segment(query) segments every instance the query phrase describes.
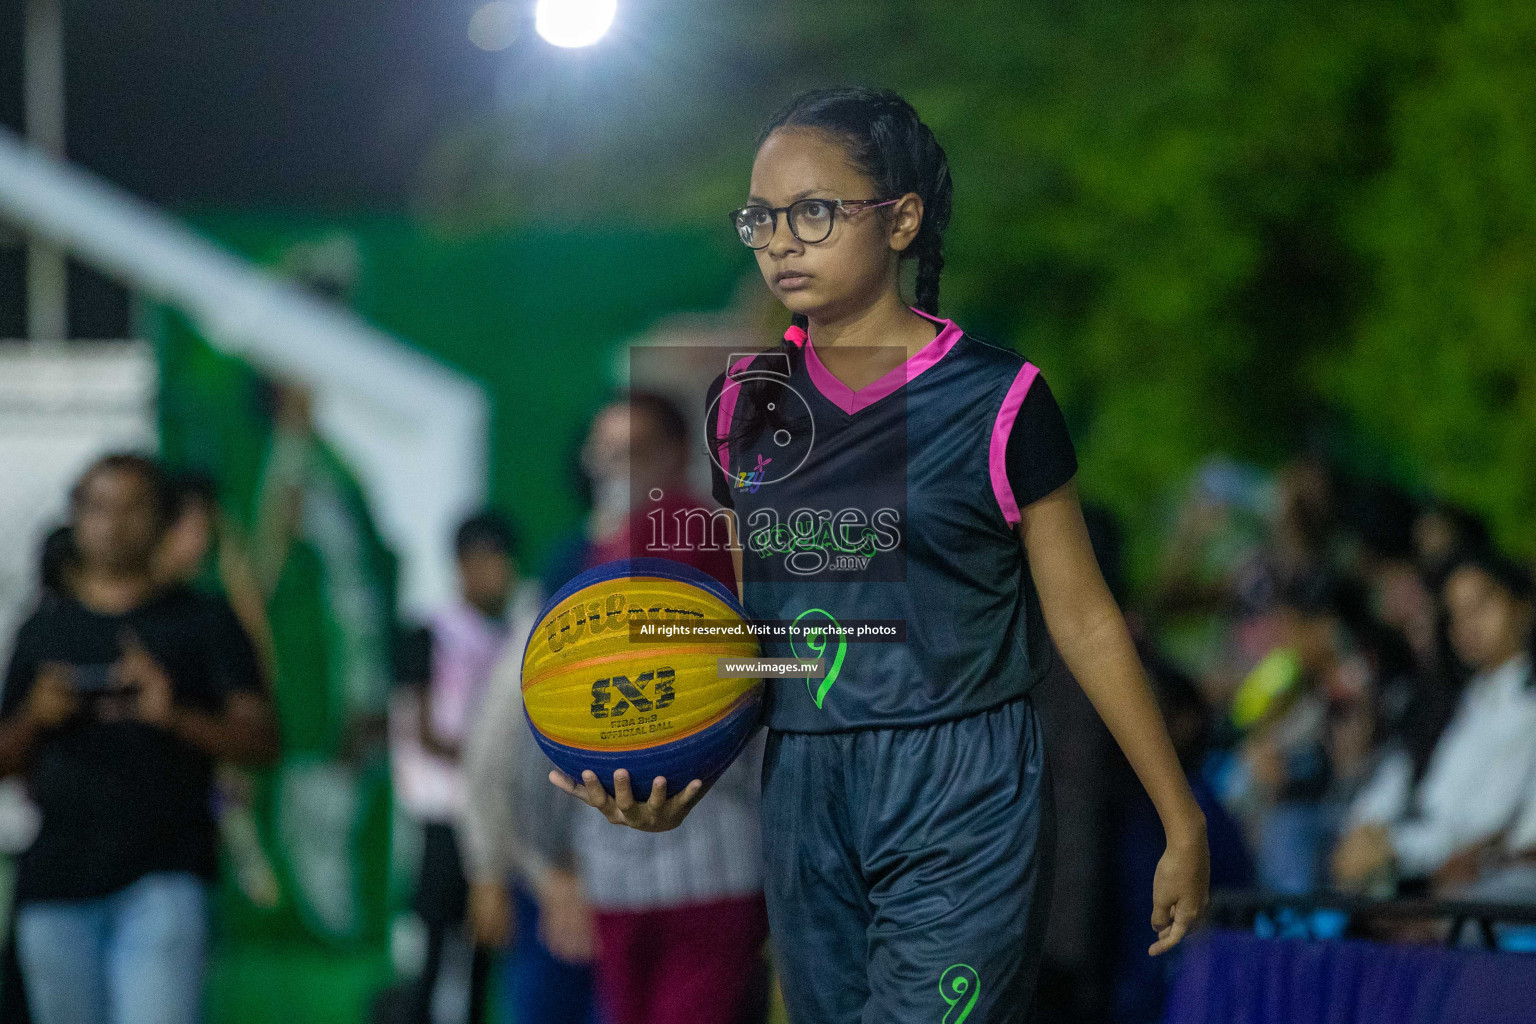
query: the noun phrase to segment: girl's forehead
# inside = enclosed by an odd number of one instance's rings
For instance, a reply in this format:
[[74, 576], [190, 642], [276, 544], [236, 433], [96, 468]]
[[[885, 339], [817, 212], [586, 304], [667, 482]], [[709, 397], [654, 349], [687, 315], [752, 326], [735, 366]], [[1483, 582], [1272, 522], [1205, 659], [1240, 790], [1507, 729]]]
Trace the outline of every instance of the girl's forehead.
[[[862, 193], [871, 187], [868, 177], [850, 162], [846, 149], [825, 133], [800, 129], [779, 129], [770, 134], [756, 154], [751, 173], [751, 199], [787, 204], [808, 194], [820, 194], [832, 198], [865, 198]], [[846, 194], [851, 190], [859, 191], [860, 195]]]

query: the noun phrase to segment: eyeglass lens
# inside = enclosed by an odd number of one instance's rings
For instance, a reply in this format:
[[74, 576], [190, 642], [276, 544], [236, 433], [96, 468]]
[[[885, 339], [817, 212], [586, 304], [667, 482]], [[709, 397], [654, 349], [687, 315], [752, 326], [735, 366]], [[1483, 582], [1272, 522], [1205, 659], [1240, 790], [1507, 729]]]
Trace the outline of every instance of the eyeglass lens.
[[[831, 233], [835, 206], [827, 201], [812, 198], [800, 200], [790, 206], [788, 212], [790, 232], [799, 240], [806, 243], [821, 242]], [[736, 226], [743, 243], [754, 249], [766, 247], [770, 242], [776, 226], [776, 213], [767, 207], [756, 206], [746, 208], [736, 216]]]

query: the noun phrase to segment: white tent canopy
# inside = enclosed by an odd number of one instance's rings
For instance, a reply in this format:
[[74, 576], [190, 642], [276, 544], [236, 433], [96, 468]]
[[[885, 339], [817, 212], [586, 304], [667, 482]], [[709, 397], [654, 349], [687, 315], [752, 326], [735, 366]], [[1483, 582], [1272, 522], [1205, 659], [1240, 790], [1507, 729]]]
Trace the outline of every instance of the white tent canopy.
[[243, 357], [267, 371], [305, 384], [313, 393], [316, 426], [358, 473], [384, 537], [402, 557], [401, 602], [404, 610], [417, 615], [448, 598], [454, 585], [449, 539], [458, 520], [485, 500], [489, 406], [482, 388], [471, 379], [436, 362], [370, 325], [348, 310], [271, 275], [219, 247], [166, 214], [87, 172], [43, 155], [0, 128], [0, 219], [51, 243], [134, 290], [184, 311], [218, 348]]

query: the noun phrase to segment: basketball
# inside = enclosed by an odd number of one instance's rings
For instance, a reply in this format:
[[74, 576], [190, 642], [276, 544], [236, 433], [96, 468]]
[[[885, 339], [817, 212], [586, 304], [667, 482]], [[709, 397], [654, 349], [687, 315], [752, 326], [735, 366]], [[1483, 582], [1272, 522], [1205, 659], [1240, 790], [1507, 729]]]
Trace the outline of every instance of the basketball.
[[713, 577], [686, 564], [664, 558], [646, 557], [610, 561], [579, 574], [548, 599], [524, 649], [522, 684], [525, 714], [540, 746], [555, 765], [579, 783], [583, 770], [592, 769], [612, 795], [614, 770], [627, 768], [636, 799], [647, 799], [655, 776], [666, 777], [669, 797], [697, 777], [707, 785], [719, 777], [740, 752], [760, 720], [764, 685], [761, 678], [719, 677], [718, 657], [754, 658], [759, 654], [756, 637], [724, 636], [715, 641], [692, 636], [643, 641], [631, 638], [630, 623], [656, 625], [712, 619], [724, 625], [745, 622], [746, 616], [734, 594]]

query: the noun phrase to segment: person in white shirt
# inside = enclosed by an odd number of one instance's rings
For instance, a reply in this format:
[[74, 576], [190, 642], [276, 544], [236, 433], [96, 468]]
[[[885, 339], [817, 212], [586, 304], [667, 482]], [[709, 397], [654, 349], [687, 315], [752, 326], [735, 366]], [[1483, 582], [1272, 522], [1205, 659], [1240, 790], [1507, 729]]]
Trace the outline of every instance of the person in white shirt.
[[1436, 744], [1421, 781], [1412, 785], [1412, 767], [1405, 753], [1388, 754], [1349, 810], [1344, 837], [1333, 852], [1334, 881], [1342, 888], [1357, 889], [1385, 879], [1430, 879], [1473, 851], [1514, 847], [1522, 813], [1536, 779], [1536, 690], [1531, 649], [1536, 610], [1531, 577], [1522, 568], [1487, 547], [1461, 552], [1446, 574], [1440, 594], [1449, 616], [1451, 644], [1457, 656], [1474, 672], [1461, 695], [1456, 712]]
[[[455, 599], [431, 615], [424, 635], [425, 658], [402, 674], [413, 676], [392, 703], [391, 728], [392, 773], [401, 807], [423, 825], [423, 847], [413, 907], [427, 931], [426, 955], [410, 1015], [415, 1022], [428, 1022], [447, 950], [465, 936], [468, 892], [457, 824], [466, 798], [461, 749], [478, 714], [491, 673], [509, 639], [508, 606], [519, 583], [516, 527], [506, 516], [490, 509], [468, 517], [458, 528], [454, 542], [460, 589]], [[487, 981], [492, 961], [489, 949], [478, 943], [471, 948], [468, 1015], [469, 1024], [480, 1024], [485, 1018]]]
[[[509, 869], [516, 931], [536, 912], [535, 940], [554, 957], [539, 972], [540, 980], [552, 976], [555, 963], [591, 962], [592, 980], [605, 1024], [734, 1024], [766, 1014], [768, 921], [764, 896], [759, 805], [766, 731], [758, 731], [682, 827], [660, 833], [614, 828], [600, 811], [571, 800], [550, 782], [553, 766], [538, 747], [525, 718], [521, 690], [521, 657], [507, 656], [497, 668], [468, 749], [469, 798], [464, 819], [471, 874], [471, 917], [489, 938], [506, 927]], [[578, 571], [626, 557], [669, 557], [734, 584], [734, 567], [728, 549], [661, 549], [642, 525], [652, 508], [705, 508], [689, 491], [686, 472], [693, 433], [675, 404], [659, 395], [631, 390], [595, 418], [582, 456], [596, 494], [613, 496], [596, 504], [574, 551], [558, 557], [545, 581], [546, 594], [554, 594]], [[555, 1024], [550, 1010], [520, 1012], [515, 1019]], [[630, 502], [655, 487], [667, 496], [656, 503]], [[530, 979], [523, 989], [536, 990], [547, 983]]]
[[483, 946], [508, 949], [501, 966], [503, 1001], [510, 1020], [555, 1024], [593, 1024], [599, 1020], [592, 977], [593, 933], [592, 912], [578, 874], [572, 835], [577, 809], [546, 781], [553, 766], [533, 738], [523, 712], [521, 673], [523, 649], [544, 604], [544, 591], [538, 580], [530, 580], [514, 597], [510, 617], [510, 640], [494, 670], [464, 749], [466, 796], [459, 823], [469, 885], [469, 918], [476, 941]]

